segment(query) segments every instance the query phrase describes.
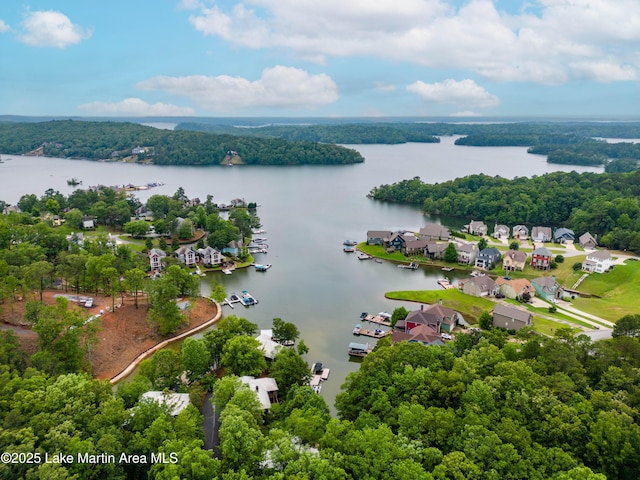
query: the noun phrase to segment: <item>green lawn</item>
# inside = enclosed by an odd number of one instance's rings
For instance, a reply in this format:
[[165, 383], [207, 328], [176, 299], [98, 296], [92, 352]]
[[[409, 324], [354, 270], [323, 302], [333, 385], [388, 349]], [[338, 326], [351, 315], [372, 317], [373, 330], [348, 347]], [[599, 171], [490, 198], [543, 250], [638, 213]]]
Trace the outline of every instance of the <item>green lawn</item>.
[[628, 261], [623, 265], [617, 265], [610, 272], [602, 274], [590, 274], [579, 287], [580, 291], [598, 296], [601, 298], [575, 298], [572, 303], [576, 308], [611, 321], [616, 321], [624, 315], [640, 313], [640, 309], [638, 305], [640, 297], [640, 261]]
[[446, 290], [397, 291], [385, 293], [386, 298], [397, 300], [411, 301], [429, 304], [433, 304], [438, 303], [441, 299], [444, 306], [455, 310], [459, 312], [471, 323], [477, 323], [479, 316], [485, 311], [491, 311], [495, 303], [486, 299], [463, 294], [456, 289], [449, 289]]

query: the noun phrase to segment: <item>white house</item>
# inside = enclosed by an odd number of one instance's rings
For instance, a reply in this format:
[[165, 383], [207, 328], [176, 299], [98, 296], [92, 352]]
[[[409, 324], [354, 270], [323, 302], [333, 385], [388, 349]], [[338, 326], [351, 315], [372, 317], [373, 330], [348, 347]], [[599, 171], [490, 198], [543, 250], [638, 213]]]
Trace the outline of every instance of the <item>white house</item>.
[[150, 265], [152, 271], [159, 271], [162, 267], [162, 259], [166, 257], [166, 253], [160, 249], [152, 248], [148, 253]]
[[197, 250], [198, 255], [200, 256], [201, 262], [205, 265], [216, 265], [221, 264], [224, 260], [222, 253], [218, 250], [209, 246]]
[[587, 272], [598, 273], [604, 273], [608, 271], [613, 265], [613, 259], [611, 255], [608, 251], [604, 250], [599, 250], [591, 252], [587, 255], [586, 259], [582, 264], [582, 270]]
[[181, 262], [188, 266], [197, 264], [197, 254], [195, 250], [194, 250], [192, 246], [183, 246], [176, 250], [174, 254]]
[[267, 410], [271, 407], [272, 403], [278, 403], [278, 387], [275, 379], [270, 377], [258, 378], [257, 379], [251, 376], [243, 376], [239, 378], [244, 384], [248, 385], [251, 390], [255, 392], [261, 405], [262, 409]]

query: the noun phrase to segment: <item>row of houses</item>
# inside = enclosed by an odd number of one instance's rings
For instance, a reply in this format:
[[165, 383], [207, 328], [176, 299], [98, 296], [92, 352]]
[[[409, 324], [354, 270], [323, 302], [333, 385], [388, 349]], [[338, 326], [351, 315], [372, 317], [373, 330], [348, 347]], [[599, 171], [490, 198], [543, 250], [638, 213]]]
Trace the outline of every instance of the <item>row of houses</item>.
[[[226, 255], [237, 256], [242, 246], [239, 242], [230, 242], [222, 251], [208, 246], [200, 249], [196, 249], [192, 246], [182, 246], [174, 251], [174, 255], [179, 261], [187, 266], [194, 266], [197, 264], [202, 264], [206, 266], [213, 266], [223, 264], [226, 260]], [[162, 260], [167, 257], [166, 251], [156, 248], [152, 248], [148, 253], [151, 271], [158, 271], [162, 269]]]
[[517, 300], [526, 300], [536, 296], [545, 300], [560, 299], [566, 294], [560, 285], [556, 280], [554, 276], [543, 276], [530, 280], [522, 278], [514, 279], [507, 277], [499, 277], [494, 280], [490, 277], [486, 275], [480, 275], [458, 281], [458, 289], [463, 293], [478, 297], [499, 296]]
[[[551, 227], [539, 226], [534, 226], [531, 231], [526, 225], [516, 225], [511, 228], [502, 224], [495, 224], [492, 235], [495, 238], [500, 240], [512, 238], [515, 240], [523, 241], [531, 238], [532, 241], [540, 243], [548, 242], [552, 241], [559, 244], [574, 243], [576, 239], [574, 231], [570, 229], [562, 227], [552, 229]], [[468, 233], [479, 236], [484, 236], [488, 235], [488, 226], [482, 221], [472, 221], [467, 225], [465, 225], [463, 230]], [[598, 244], [596, 238], [588, 232], [586, 232], [578, 238], [578, 242], [584, 249], [594, 249]]]

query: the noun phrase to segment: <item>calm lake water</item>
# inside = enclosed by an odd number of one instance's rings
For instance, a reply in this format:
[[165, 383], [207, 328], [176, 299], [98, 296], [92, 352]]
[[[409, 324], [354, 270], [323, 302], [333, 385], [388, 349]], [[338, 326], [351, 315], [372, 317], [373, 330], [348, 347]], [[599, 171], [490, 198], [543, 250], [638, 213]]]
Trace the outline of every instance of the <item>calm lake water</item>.
[[[416, 208], [382, 203], [367, 199], [366, 195], [372, 187], [418, 176], [425, 182], [439, 182], [474, 173], [482, 173], [507, 177], [540, 175], [554, 170], [602, 172], [601, 168], [577, 167], [547, 164], [546, 157], [527, 154], [524, 147], [462, 147], [453, 145], [455, 137], [444, 137], [440, 144], [365, 145], [349, 146], [362, 153], [366, 160], [364, 164], [341, 166], [268, 167], [264, 166], [222, 167], [165, 167], [2, 155], [5, 163], [0, 164], [0, 200], [15, 204], [23, 194], [34, 193], [39, 196], [50, 187], [68, 195], [73, 189], [65, 181], [73, 177], [83, 181], [83, 186], [137, 184], [164, 182], [164, 186], [136, 193], [142, 201], [154, 194], [172, 194], [181, 186], [188, 197], [204, 199], [209, 193], [221, 204], [238, 197], [257, 202], [269, 250], [268, 255], [256, 255], [256, 262], [274, 264], [271, 269], [263, 273], [248, 269], [230, 275], [214, 274], [209, 277], [223, 284], [228, 292], [247, 290], [260, 301], [258, 305], [248, 308], [237, 306], [234, 310], [224, 307], [226, 312], [247, 318], [263, 328], [271, 328], [272, 319], [278, 317], [297, 324], [310, 351], [307, 357], [309, 364], [319, 360], [332, 370], [330, 379], [323, 384], [322, 394], [330, 405], [348, 373], [359, 367], [347, 357], [347, 345], [352, 341], [365, 342], [365, 337], [354, 337], [351, 332], [361, 312], [391, 311], [404, 303], [386, 300], [383, 293], [390, 290], [439, 289], [436, 280], [443, 275], [440, 270], [423, 268], [413, 271], [397, 268], [394, 264], [363, 261], [341, 250], [344, 239], [364, 241], [367, 230], [419, 229], [428, 219]], [[461, 226], [461, 220], [441, 219], [448, 225]], [[208, 283], [203, 281], [203, 294], [208, 292]], [[405, 303], [406, 308], [417, 308]]]

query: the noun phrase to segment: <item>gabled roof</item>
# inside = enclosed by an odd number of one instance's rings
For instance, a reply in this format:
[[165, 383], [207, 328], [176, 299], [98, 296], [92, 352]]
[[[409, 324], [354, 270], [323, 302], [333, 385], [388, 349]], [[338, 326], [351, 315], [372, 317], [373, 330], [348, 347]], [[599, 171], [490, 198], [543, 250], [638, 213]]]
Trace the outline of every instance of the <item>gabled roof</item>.
[[434, 312], [430, 312], [425, 310], [416, 310], [409, 313], [405, 319], [405, 323], [410, 322], [423, 325], [437, 325], [439, 320], [438, 321], [438, 316]]
[[612, 257], [608, 250], [598, 250], [588, 254], [587, 257], [589, 259], [601, 260], [601, 261], [605, 260], [609, 260], [613, 258]]
[[274, 359], [277, 354], [283, 347], [282, 345], [272, 340], [273, 335], [272, 330], [261, 330], [259, 335], [256, 338], [260, 344], [259, 349], [263, 351], [265, 357], [269, 359]]
[[597, 241], [596, 240], [589, 232], [585, 232], [584, 234], [579, 237], [579, 243], [582, 244], [589, 242], [591, 242], [596, 245], [597, 245]]
[[456, 316], [458, 312], [450, 308], [441, 305], [437, 303], [438, 304], [433, 304], [425, 307], [424, 311], [432, 313], [441, 318], [451, 318]]
[[456, 245], [456, 249], [458, 252], [462, 252], [471, 253], [478, 250], [477, 245], [472, 243], [464, 243], [460, 245]]
[[574, 232], [570, 229], [562, 227], [558, 228], [554, 231], [554, 238], [559, 238], [564, 236], [572, 238], [576, 238]]
[[263, 410], [268, 410], [271, 406], [271, 401], [269, 397], [270, 392], [278, 391], [278, 387], [275, 379], [268, 377], [260, 378], [256, 378], [249, 376], [243, 376], [238, 378], [245, 384], [248, 385], [251, 390], [255, 392], [261, 404]]
[[166, 253], [162, 250], [160, 249], [154, 248], [150, 250], [149, 249], [148, 255], [149, 257], [156, 256], [162, 257], [166, 257]]
[[532, 255], [536, 255], [550, 257], [552, 256], [551, 252], [545, 247], [539, 247], [532, 252]]
[[529, 280], [524, 278], [518, 279], [512, 279], [508, 280], [502, 277], [498, 277], [495, 281], [498, 286], [503, 285], [509, 285], [513, 288], [515, 292], [533, 292], [534, 288]]
[[479, 256], [483, 256], [494, 257], [499, 256], [501, 255], [497, 248], [493, 247], [488, 247], [480, 251]]
[[448, 237], [450, 234], [450, 230], [446, 227], [440, 224], [428, 223], [418, 231], [420, 235], [429, 236], [444, 237]]
[[503, 259], [505, 259], [509, 258], [514, 261], [517, 262], [525, 262], [527, 257], [527, 253], [519, 250], [508, 250], [504, 255]]
[[560, 285], [556, 281], [555, 277], [549, 276], [545, 276], [543, 277], [539, 277], [532, 280], [531, 281], [532, 284], [536, 284], [540, 287], [544, 289], [551, 289], [555, 288]]
[[418, 325], [412, 329], [410, 333], [408, 333], [397, 331], [393, 331], [392, 336], [392, 343], [397, 343], [402, 341], [419, 342], [429, 344], [443, 344], [442, 340], [434, 328], [429, 325]]
[[410, 249], [421, 249], [426, 248], [429, 242], [428, 240], [419, 240], [415, 239], [417, 240], [413, 240], [407, 241], [405, 243], [405, 248]]
[[367, 238], [387, 238], [391, 236], [393, 232], [389, 231], [371, 230], [367, 232]]
[[526, 324], [530, 323], [533, 315], [529, 312], [509, 305], [495, 304], [493, 311], [494, 314], [497, 314], [517, 320]]
[[169, 409], [171, 415], [176, 416], [177, 415], [189, 406], [190, 402], [189, 394], [183, 393], [172, 393], [160, 391], [150, 391], [143, 393], [141, 398], [156, 402], [160, 405], [166, 405]]
[[495, 288], [496, 282], [488, 276], [484, 275], [481, 275], [462, 280], [460, 283], [465, 284], [469, 282], [473, 284], [478, 288], [485, 291], [490, 291]]
[[528, 234], [529, 230], [528, 227], [527, 227], [524, 225], [516, 225], [513, 227], [513, 231], [514, 233], [520, 231], [527, 232]]

